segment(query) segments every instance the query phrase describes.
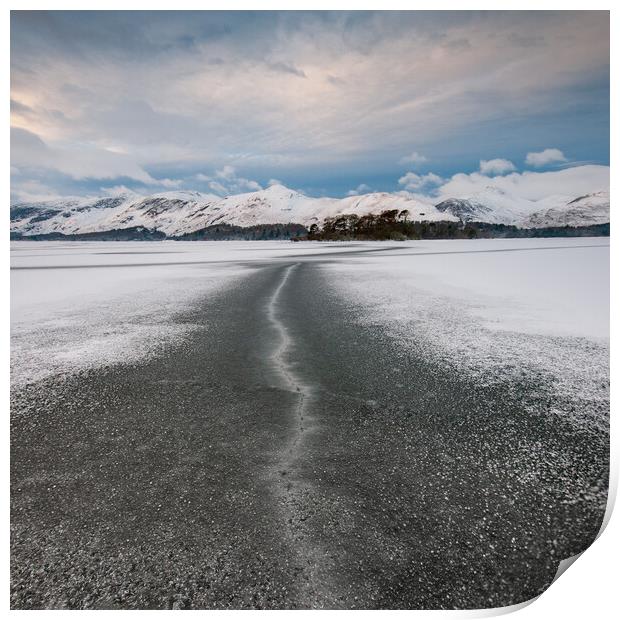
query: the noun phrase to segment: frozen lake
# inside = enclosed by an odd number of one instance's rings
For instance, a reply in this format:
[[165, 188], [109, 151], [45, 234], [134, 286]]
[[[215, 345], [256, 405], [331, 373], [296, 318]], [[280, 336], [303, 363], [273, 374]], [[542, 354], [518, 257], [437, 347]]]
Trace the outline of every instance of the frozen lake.
[[604, 344], [609, 338], [609, 240], [584, 238], [462, 241], [415, 241], [399, 243], [350, 243], [344, 244], [272, 242], [118, 242], [11, 242], [11, 317], [14, 382], [23, 383], [57, 372], [144, 355], [185, 332], [171, 317], [197, 301], [235, 283], [257, 266], [272, 262], [318, 261], [339, 295], [357, 303], [367, 319], [380, 322], [401, 335], [418, 324], [417, 337], [428, 337], [436, 347], [445, 347], [469, 357], [481, 330], [584, 338]]
[[17, 607], [282, 607], [409, 608], [494, 607], [515, 604], [537, 595], [551, 583], [560, 561], [585, 549], [599, 530], [607, 500], [609, 384], [609, 240], [601, 238], [370, 243], [212, 242], [78, 243], [14, 242], [11, 246], [13, 601]]

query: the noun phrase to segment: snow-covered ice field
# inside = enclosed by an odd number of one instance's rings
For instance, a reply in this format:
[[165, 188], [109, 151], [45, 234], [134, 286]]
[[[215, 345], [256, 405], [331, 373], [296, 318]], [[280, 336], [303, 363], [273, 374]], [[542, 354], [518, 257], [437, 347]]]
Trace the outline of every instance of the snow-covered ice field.
[[200, 265], [166, 265], [165, 263], [191, 259], [191, 253], [179, 253], [164, 244], [132, 243], [16, 243], [11, 246], [11, 308], [12, 382], [13, 386], [38, 380], [55, 373], [62, 373], [115, 362], [136, 360], [155, 351], [175, 339], [187, 334], [191, 326], [175, 324], [172, 318], [178, 311], [214, 292], [226, 282], [232, 282], [240, 270], [232, 268], [202, 269]]
[[373, 254], [350, 261], [334, 262], [327, 266], [334, 292], [342, 296], [359, 315], [361, 322], [382, 324], [405, 350], [415, 348], [460, 372], [474, 373], [481, 383], [534, 377], [549, 394], [553, 407], [567, 410], [566, 398], [580, 405], [576, 415], [581, 423], [607, 426], [607, 416], [599, 415], [609, 404], [609, 241], [603, 238], [557, 239], [415, 241], [408, 243], [411, 249], [387, 255]]
[[538, 595], [552, 582], [560, 561], [582, 552], [597, 535], [606, 508], [609, 466], [609, 240], [565, 239], [358, 243], [229, 242], [59, 243], [20, 242], [12, 244], [12, 598], [14, 607], [168, 608], [178, 600], [190, 608], [259, 606], [278, 608], [483, 608], [517, 604]]
[[238, 282], [252, 264], [320, 259], [333, 291], [359, 312], [359, 320], [382, 324], [404, 348], [414, 342], [430, 355], [439, 356], [460, 371], [474, 372], [487, 381], [524, 372], [535, 373], [567, 394], [599, 396], [608, 379], [609, 306], [609, 241], [603, 238], [558, 239], [419, 241], [396, 243], [186, 242], [96, 242], [74, 243], [50, 242], [13, 242], [11, 248], [11, 326], [13, 385], [19, 385], [56, 373], [139, 358], [188, 333], [192, 326], [174, 323], [173, 317], [198, 301]]
[[[192, 326], [174, 323], [173, 317], [199, 301], [234, 283], [238, 276], [248, 272], [242, 265], [279, 258], [293, 249], [296, 254], [317, 253], [317, 245], [265, 242], [222, 242], [216, 243], [172, 242], [11, 242], [11, 358], [13, 386], [39, 380], [47, 376], [122, 361], [134, 361], [159, 350], [167, 343], [188, 334]], [[323, 244], [321, 252], [330, 247]]]

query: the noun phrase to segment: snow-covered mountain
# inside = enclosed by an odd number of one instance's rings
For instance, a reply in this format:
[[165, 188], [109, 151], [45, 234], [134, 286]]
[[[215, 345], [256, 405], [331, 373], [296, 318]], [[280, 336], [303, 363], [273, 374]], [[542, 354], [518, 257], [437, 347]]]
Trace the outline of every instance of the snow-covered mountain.
[[601, 191], [578, 197], [561, 205], [552, 207], [532, 213], [522, 224], [526, 227], [537, 228], [555, 226], [585, 226], [603, 224], [610, 222], [610, 197], [608, 192]]
[[479, 221], [497, 224], [521, 225], [532, 213], [555, 206], [559, 206], [571, 200], [572, 196], [554, 196], [546, 198], [541, 201], [534, 201], [511, 194], [496, 187], [491, 186], [466, 198], [449, 198], [439, 203], [436, 208], [444, 212], [451, 213], [463, 221]]
[[534, 201], [512, 195], [491, 187], [468, 197], [441, 199], [436, 206], [406, 193], [373, 193], [340, 199], [330, 198], [312, 198], [280, 185], [275, 185], [263, 190], [226, 197], [187, 191], [165, 192], [148, 196], [128, 195], [99, 198], [70, 198], [34, 203], [21, 203], [11, 206], [11, 232], [26, 236], [59, 233], [68, 235], [101, 232], [138, 227], [161, 232], [173, 237], [200, 230], [218, 224], [228, 224], [245, 227], [261, 224], [301, 224], [308, 227], [315, 223], [320, 225], [325, 218], [346, 214], [362, 215], [395, 209], [409, 212], [408, 219], [414, 221], [477, 221], [518, 225], [522, 227], [579, 226], [609, 222], [609, 192], [598, 192], [579, 197], [558, 195]]
[[463, 222], [476, 221], [484, 221], [492, 213], [492, 209], [474, 200], [458, 198], [449, 198], [437, 204], [436, 207], [440, 212], [453, 215]]
[[442, 212], [452, 214], [464, 222], [475, 221], [512, 225], [524, 228], [563, 226], [584, 226], [610, 222], [610, 207], [609, 192], [602, 191], [578, 197], [558, 194], [548, 196], [539, 200], [531, 200], [513, 195], [495, 187], [488, 187], [468, 198], [448, 198], [438, 203], [435, 207]]
[[441, 213], [431, 204], [425, 204], [411, 197], [399, 194], [377, 193], [340, 199], [328, 198], [311, 198], [281, 185], [273, 185], [267, 189], [223, 198], [214, 195], [182, 191], [155, 194], [147, 197], [127, 196], [112, 198], [93, 198], [58, 200], [46, 202], [14, 205], [11, 209], [11, 231], [25, 235], [36, 235], [53, 233], [80, 234], [138, 227], [161, 231], [169, 236], [177, 236], [203, 229], [216, 224], [230, 224], [244, 227], [262, 224], [283, 224], [294, 223], [309, 226], [314, 223], [321, 224], [325, 218], [346, 214], [358, 214], [379, 213], [387, 209], [409, 210], [409, 219], [436, 221], [455, 218]]

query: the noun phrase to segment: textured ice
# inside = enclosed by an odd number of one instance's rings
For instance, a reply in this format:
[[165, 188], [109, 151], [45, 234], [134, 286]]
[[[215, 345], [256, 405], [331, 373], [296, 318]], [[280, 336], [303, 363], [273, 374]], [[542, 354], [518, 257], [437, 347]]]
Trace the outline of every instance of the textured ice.
[[188, 334], [195, 326], [174, 319], [178, 314], [251, 274], [252, 265], [319, 258], [333, 293], [348, 304], [360, 322], [380, 325], [406, 351], [422, 352], [460, 373], [468, 373], [481, 382], [527, 380], [549, 397], [549, 413], [574, 417], [578, 423], [601, 429], [606, 426], [609, 392], [609, 241], [601, 238], [458, 241], [413, 241], [401, 243], [184, 242], [72, 242], [16, 242], [12, 244], [11, 307], [12, 376], [14, 386], [56, 374], [118, 362], [137, 360]]
[[609, 244], [607, 239], [581, 238], [577, 239], [546, 239], [407, 242], [408, 250], [371, 254], [355, 260], [344, 260], [326, 265], [333, 292], [349, 304], [362, 323], [381, 325], [403, 349], [420, 351], [459, 373], [468, 373], [483, 382], [526, 380], [539, 386], [539, 392], [549, 397], [549, 413], [574, 417], [576, 423], [603, 430], [607, 423], [609, 391]]
[[[235, 283], [240, 276], [248, 274], [252, 263], [283, 258], [288, 254], [309, 255], [329, 252], [334, 244], [272, 242], [11, 242], [11, 361], [12, 383], [14, 387], [50, 376], [113, 363], [137, 361], [188, 334], [195, 326], [174, 320], [176, 316], [212, 295]], [[336, 244], [340, 252], [357, 249]]]
[[121, 361], [134, 361], [157, 351], [164, 345], [188, 333], [193, 326], [175, 321], [173, 317], [197, 301], [231, 283], [242, 271], [226, 265], [218, 267], [206, 265], [155, 265], [188, 256], [159, 246], [160, 254], [152, 244], [90, 243], [86, 244], [36, 243], [12, 243], [11, 306], [11, 361], [13, 386], [42, 379], [48, 376]]

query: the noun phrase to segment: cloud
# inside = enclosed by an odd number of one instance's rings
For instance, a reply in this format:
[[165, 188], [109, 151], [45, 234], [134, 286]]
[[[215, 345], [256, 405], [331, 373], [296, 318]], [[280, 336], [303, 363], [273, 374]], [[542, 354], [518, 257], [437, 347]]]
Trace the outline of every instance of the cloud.
[[[433, 160], [433, 170], [444, 177], [495, 151], [499, 139], [509, 154], [528, 151], [532, 144], [571, 144], [581, 160], [608, 161], [609, 18], [605, 12], [491, 12], [485, 15], [448, 12], [212, 12], [18, 12], [11, 13], [11, 94], [15, 124], [39, 137], [54, 154], [42, 168], [40, 152], [26, 168], [61, 169], [75, 180], [90, 175], [120, 175], [115, 184], [152, 175], [209, 183], [192, 178], [200, 170], [227, 188], [214, 171], [225, 162], [241, 170], [245, 179], [280, 177], [317, 192], [344, 193], [365, 177], [377, 185], [423, 162], [421, 152]], [[412, 136], [419, 151], [397, 165], [399, 158], [412, 150]]]
[[14, 204], [24, 202], [42, 202], [61, 198], [58, 192], [51, 187], [42, 183], [38, 180], [34, 179], [21, 180], [17, 183], [12, 183], [11, 192], [11, 203]]
[[304, 71], [298, 68], [291, 64], [283, 62], [272, 62], [267, 64], [270, 69], [276, 72], [287, 73], [298, 77], [305, 78], [307, 77]]
[[400, 164], [404, 164], [417, 165], [427, 161], [426, 157], [414, 151], [409, 155], [402, 157], [399, 161]]
[[542, 167], [553, 163], [566, 162], [567, 159], [561, 150], [554, 148], [548, 148], [538, 152], [528, 152], [525, 161], [526, 165], [537, 167]]
[[[222, 195], [228, 195], [253, 191], [259, 191], [264, 188], [257, 182], [238, 175], [235, 167], [230, 165], [225, 165], [221, 168], [216, 170], [212, 176], [201, 173], [194, 174], [194, 179], [207, 184], [210, 190]], [[270, 182], [275, 180], [275, 183], [280, 183], [273, 178]]]
[[218, 182], [211, 180], [213, 181], [209, 181], [208, 186], [210, 189], [218, 194], [225, 195], [229, 194], [228, 190], [225, 186]]
[[510, 161], [506, 159], [499, 159], [485, 160], [480, 160], [480, 172], [485, 175], [502, 175], [516, 170], [514, 164]]
[[403, 186], [407, 190], [413, 191], [425, 189], [440, 185], [443, 181], [441, 177], [431, 172], [424, 175], [419, 175], [413, 172], [408, 172], [398, 180], [399, 185]]
[[283, 185], [282, 181], [278, 180], [280, 179], [270, 178], [267, 184], [269, 188], [270, 187], [276, 185]]
[[11, 98], [10, 103], [10, 107], [11, 113], [15, 113], [19, 115], [30, 115], [35, 111], [31, 107], [15, 99]]
[[490, 188], [530, 200], [537, 200], [554, 195], [578, 196], [596, 191], [609, 189], [610, 170], [608, 166], [594, 165], [586, 165], [558, 170], [541, 172], [527, 171], [520, 173], [514, 172], [504, 176], [489, 177], [478, 172], [470, 174], [460, 173], [454, 175], [436, 190], [443, 199], [452, 197], [457, 198], [467, 198]]
[[340, 77], [329, 74], [326, 76], [326, 80], [331, 84], [335, 86], [341, 86], [346, 84], [346, 81]]
[[57, 171], [76, 179], [93, 178], [100, 179], [126, 177], [148, 184], [157, 184], [157, 180], [148, 173], [128, 156], [90, 146], [68, 148], [49, 146], [37, 135], [25, 129], [11, 127], [11, 159], [12, 165], [22, 168], [37, 168]]
[[155, 179], [153, 183], [155, 185], [160, 185], [167, 188], [177, 188], [183, 185], [183, 180], [175, 179], [164, 178], [162, 179]]
[[242, 187], [245, 189], [252, 191], [259, 191], [263, 188], [262, 187], [258, 182], [250, 180], [245, 179], [241, 179], [239, 180], [243, 183]]
[[124, 185], [114, 185], [116, 186], [105, 187], [101, 187], [100, 190], [104, 195], [112, 197], [118, 197], [127, 195], [132, 196], [139, 196], [144, 195], [148, 192], [141, 191], [137, 191], [128, 187]]
[[471, 45], [470, 41], [466, 38], [463, 37], [461, 38], [449, 41], [443, 44], [443, 47], [455, 51], [463, 51], [471, 49]]
[[229, 165], [225, 165], [222, 169], [216, 171], [216, 176], [222, 179], [231, 180], [235, 178], [235, 168]]
[[361, 183], [354, 189], [348, 191], [347, 194], [349, 196], [354, 196], [359, 195], [370, 192], [371, 190], [372, 192], [371, 187], [364, 183]]

